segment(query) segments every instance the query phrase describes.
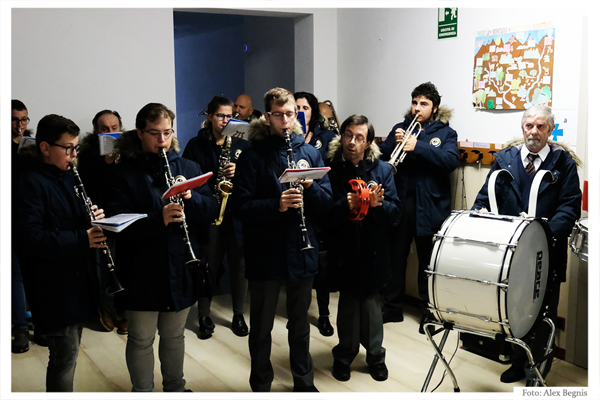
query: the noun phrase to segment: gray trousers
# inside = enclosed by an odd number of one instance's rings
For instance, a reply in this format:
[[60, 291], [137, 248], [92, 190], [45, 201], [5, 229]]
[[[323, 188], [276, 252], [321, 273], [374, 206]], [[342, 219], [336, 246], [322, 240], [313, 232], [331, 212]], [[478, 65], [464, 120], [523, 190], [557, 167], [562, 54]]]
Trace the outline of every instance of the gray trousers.
[[157, 329], [159, 336], [159, 358], [161, 365], [161, 371], [163, 379], [163, 391], [168, 392], [183, 392], [185, 388], [185, 380], [183, 376], [183, 363], [185, 351], [184, 328], [190, 308], [176, 312], [135, 311], [126, 310], [126, 315], [129, 322], [129, 330], [126, 348], [126, 362], [133, 387], [132, 392], [148, 392], [154, 389], [154, 362], [153, 345]]
[[302, 281], [265, 281], [253, 280], [249, 282], [251, 295], [250, 308], [250, 323], [249, 346], [251, 361], [250, 385], [254, 392], [269, 391], [274, 377], [273, 367], [270, 360], [272, 340], [271, 336], [281, 285], [285, 283], [287, 296], [286, 305], [288, 320], [288, 342], [290, 350], [290, 365], [295, 387], [303, 387], [312, 386], [314, 376], [312, 359], [309, 351], [310, 333], [310, 327], [308, 319], [308, 311], [311, 302], [313, 277]]
[[46, 377], [46, 392], [73, 392], [73, 387], [74, 377], [82, 334], [83, 323], [68, 326], [59, 330], [44, 335], [48, 342], [49, 354], [49, 359]]
[[365, 299], [360, 299], [341, 290], [338, 304], [337, 325], [339, 344], [334, 347], [332, 351], [334, 359], [343, 364], [349, 366], [359, 352], [361, 343], [367, 352], [366, 360], [368, 365], [373, 365], [385, 362], [385, 348], [382, 347], [384, 329], [383, 324], [381, 308], [381, 302], [377, 292]]

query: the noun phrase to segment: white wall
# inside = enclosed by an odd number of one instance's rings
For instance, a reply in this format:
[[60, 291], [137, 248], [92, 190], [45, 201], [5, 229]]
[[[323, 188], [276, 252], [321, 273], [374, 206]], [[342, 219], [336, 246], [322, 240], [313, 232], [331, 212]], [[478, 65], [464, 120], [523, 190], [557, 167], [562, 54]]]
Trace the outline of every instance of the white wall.
[[122, 115], [124, 128], [131, 129], [135, 127], [135, 115], [148, 102], [161, 102], [175, 111], [175, 93], [173, 15], [172, 9], [12, 9], [12, 89], [11, 96], [24, 102], [28, 108], [31, 122], [29, 127], [35, 129], [39, 120], [46, 114], [55, 113], [74, 120], [83, 132], [92, 131], [91, 121], [96, 112], [106, 108], [116, 110]]
[[[571, 7], [560, 9], [544, 9], [540, 7], [533, 12], [516, 12], [514, 8], [495, 9], [473, 8], [458, 8], [458, 38], [437, 40], [437, 9], [340, 9], [338, 13], [338, 91], [340, 119], [354, 112], [366, 114], [374, 124], [377, 136], [386, 136], [393, 125], [400, 121], [410, 105], [412, 89], [422, 82], [431, 81], [437, 86], [442, 98], [442, 102], [455, 110], [451, 125], [458, 133], [460, 140], [500, 143], [520, 134], [520, 118], [523, 111], [491, 112], [474, 110], [471, 103], [475, 34], [479, 30], [508, 27], [535, 22], [554, 22], [556, 31], [556, 45], [554, 63], [553, 109], [578, 109], [580, 51], [582, 11]], [[317, 36], [316, 41], [325, 39]]]

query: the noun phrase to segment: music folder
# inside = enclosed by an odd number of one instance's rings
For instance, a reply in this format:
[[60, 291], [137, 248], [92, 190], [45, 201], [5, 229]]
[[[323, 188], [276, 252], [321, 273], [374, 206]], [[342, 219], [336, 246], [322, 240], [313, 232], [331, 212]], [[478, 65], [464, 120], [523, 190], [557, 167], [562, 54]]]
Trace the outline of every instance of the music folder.
[[103, 229], [113, 232], [120, 232], [139, 219], [146, 218], [148, 214], [143, 214], [123, 213], [115, 216], [98, 220], [91, 221], [91, 225], [100, 227]]
[[331, 168], [329, 167], [319, 167], [317, 168], [293, 169], [286, 169], [280, 177], [279, 179], [281, 183], [294, 182], [298, 181], [316, 179], [320, 179], [328, 173]]
[[249, 140], [248, 135], [249, 128], [250, 126], [248, 122], [235, 119], [230, 119], [225, 127], [222, 132], [222, 135], [226, 136], [230, 136], [234, 138], [240, 138], [245, 140]]
[[117, 132], [113, 133], [102, 133], [98, 134], [100, 153], [100, 155], [108, 155], [113, 153], [114, 143], [121, 134], [121, 132]]
[[167, 199], [187, 190], [190, 190], [203, 185], [213, 174], [211, 171], [207, 173], [187, 180], [174, 185], [163, 194], [163, 199]]

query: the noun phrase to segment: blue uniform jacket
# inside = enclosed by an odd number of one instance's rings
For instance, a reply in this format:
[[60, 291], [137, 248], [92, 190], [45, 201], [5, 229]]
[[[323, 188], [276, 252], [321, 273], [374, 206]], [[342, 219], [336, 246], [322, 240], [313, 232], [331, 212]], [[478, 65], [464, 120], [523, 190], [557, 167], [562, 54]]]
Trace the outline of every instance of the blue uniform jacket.
[[[116, 242], [117, 264], [115, 268], [125, 290], [115, 295], [115, 305], [128, 310], [145, 311], [179, 311], [193, 305], [197, 299], [194, 292], [194, 281], [193, 274], [185, 264], [185, 248], [183, 238], [183, 231], [180, 224], [172, 223], [165, 227], [162, 211], [168, 200], [162, 200], [162, 195], [167, 189], [167, 185], [162, 161], [157, 154], [142, 154], [135, 131], [130, 131], [123, 134], [115, 144], [121, 155], [121, 161], [115, 169], [114, 185], [107, 208], [109, 215], [124, 213], [143, 213], [149, 216], [135, 222], [117, 235]], [[193, 249], [197, 258], [201, 258], [202, 254], [200, 244], [208, 243], [208, 226], [216, 218], [219, 205], [206, 184], [192, 190], [192, 199], [184, 201], [186, 219]], [[200, 166], [194, 162], [179, 157], [176, 138], [174, 138], [172, 147], [167, 153], [172, 176], [182, 175], [188, 179], [203, 174]]]
[[331, 142], [337, 135], [332, 131], [325, 128], [321, 123], [317, 123], [311, 139], [309, 144], [316, 148], [320, 153], [323, 160], [327, 160], [327, 155], [329, 151]]
[[[374, 142], [365, 153], [365, 160], [359, 162], [357, 168], [349, 161], [341, 160], [341, 146], [338, 138], [332, 142], [332, 148], [340, 150], [331, 152], [331, 170], [329, 174], [333, 192], [334, 207], [323, 219], [322, 224], [324, 239], [328, 247], [328, 276], [334, 288], [360, 297], [365, 298], [384, 285], [390, 277], [390, 254], [387, 228], [398, 224], [400, 217], [400, 202], [397, 196], [392, 169], [388, 163], [379, 160], [379, 150]], [[384, 199], [381, 206], [370, 208], [362, 221], [353, 221], [347, 218], [349, 211], [346, 193], [352, 192], [349, 180], [359, 178], [367, 184], [382, 184], [384, 191]]]
[[27, 157], [30, 161], [22, 173], [19, 183], [19, 201], [12, 206], [16, 209], [14, 222], [16, 234], [13, 242], [18, 251], [25, 290], [30, 308], [35, 317], [36, 331], [42, 334], [52, 332], [74, 324], [97, 318], [97, 301], [98, 285], [95, 268], [90, 261], [96, 252], [89, 247], [89, 241], [86, 230], [91, 227], [81, 200], [77, 197], [74, 188], [76, 184], [70, 171], [63, 171], [55, 166]]
[[[301, 251], [300, 218], [296, 208], [279, 213], [279, 203], [282, 192], [288, 188], [288, 184], [281, 184], [278, 179], [279, 175], [272, 169], [271, 160], [283, 171], [288, 167], [287, 158], [287, 147], [284, 139], [277, 135], [271, 135], [269, 126], [263, 118], [251, 122], [250, 136], [253, 146], [243, 152], [237, 164], [232, 201], [233, 216], [243, 222], [244, 254], [246, 265], [246, 275], [247, 279], [270, 280], [298, 280], [312, 277], [316, 274], [318, 265], [318, 247], [314, 227], [316, 219], [325, 213], [332, 206], [330, 182], [326, 174], [322, 179], [315, 180], [310, 188], [304, 191], [304, 209], [309, 239], [314, 249]], [[295, 160], [299, 167], [324, 167], [323, 161], [318, 151], [306, 143], [300, 132], [300, 125], [296, 124], [292, 138], [292, 144]]]
[[[449, 215], [451, 211], [451, 191], [449, 174], [459, 165], [459, 153], [457, 139], [457, 134], [448, 124], [452, 111], [442, 106], [439, 110], [436, 119], [426, 124], [417, 139], [417, 143], [414, 151], [408, 153], [403, 163], [399, 163], [395, 179], [399, 199], [403, 204], [407, 194], [409, 179], [414, 179], [417, 221], [416, 231], [418, 236], [427, 236], [435, 234]], [[407, 129], [414, 117], [409, 113], [403, 122], [394, 126], [385, 141], [380, 145], [380, 149], [383, 154], [381, 160], [388, 160], [396, 145], [395, 138], [395, 132], [397, 128]]]
[[[565, 282], [566, 274], [567, 239], [575, 223], [580, 217], [582, 196], [577, 169], [577, 164], [569, 152], [559, 145], [549, 142], [551, 151], [540, 168], [551, 171], [553, 178], [552, 182], [544, 180], [541, 185], [539, 191], [536, 212], [536, 217], [543, 217], [548, 218], [548, 222], [553, 235], [558, 240], [557, 247], [562, 250], [556, 255], [565, 261], [556, 264], [557, 273], [560, 280]], [[508, 147], [495, 154], [496, 160], [492, 166], [485, 183], [478, 194], [472, 209], [477, 210], [483, 208], [490, 209], [488, 193], [488, 183], [491, 173], [499, 169], [507, 169], [515, 178], [509, 183], [510, 178], [505, 174], [499, 175], [496, 184], [496, 192], [499, 214], [517, 216], [528, 208], [528, 204], [522, 203], [518, 167], [518, 163], [522, 163], [520, 152], [523, 144], [512, 147]]]

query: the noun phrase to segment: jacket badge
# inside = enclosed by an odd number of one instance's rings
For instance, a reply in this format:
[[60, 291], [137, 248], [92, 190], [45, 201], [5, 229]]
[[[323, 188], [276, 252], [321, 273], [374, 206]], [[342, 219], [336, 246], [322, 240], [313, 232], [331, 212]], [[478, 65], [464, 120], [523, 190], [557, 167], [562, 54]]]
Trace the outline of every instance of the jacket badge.
[[374, 186], [378, 185], [378, 183], [372, 180], [367, 183], [367, 187], [370, 191]]
[[238, 159], [242, 152], [242, 150], [241, 149], [237, 149], [235, 152], [234, 157], [236, 159]]
[[302, 159], [297, 162], [297, 167], [300, 169], [310, 168], [310, 165], [308, 161], [303, 159]]
[[440, 139], [436, 137], [436, 138], [431, 139], [430, 141], [430, 145], [437, 147], [439, 147], [441, 143], [441, 141]]
[[317, 149], [320, 149], [322, 146], [322, 142], [319, 140], [317, 140], [314, 147]]

